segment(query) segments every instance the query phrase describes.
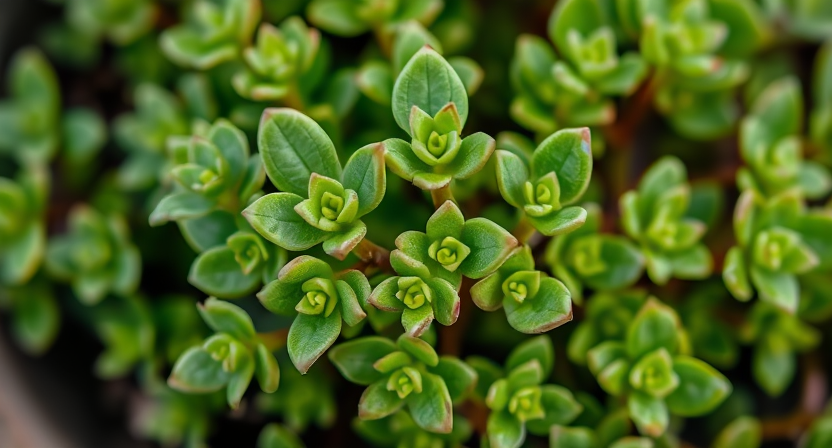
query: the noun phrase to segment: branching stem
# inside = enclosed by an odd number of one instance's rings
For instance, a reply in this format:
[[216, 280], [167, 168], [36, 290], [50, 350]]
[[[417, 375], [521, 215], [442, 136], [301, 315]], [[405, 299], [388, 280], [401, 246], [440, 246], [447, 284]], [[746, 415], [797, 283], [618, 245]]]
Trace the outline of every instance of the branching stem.
[[450, 187], [450, 183], [436, 190], [431, 190], [431, 195], [434, 205], [437, 209], [448, 200], [456, 202]]
[[366, 238], [365, 238], [353, 249], [353, 253], [364, 262], [374, 265], [382, 270], [391, 271], [389, 256], [390, 258], [390, 251], [385, 248], [378, 245]]

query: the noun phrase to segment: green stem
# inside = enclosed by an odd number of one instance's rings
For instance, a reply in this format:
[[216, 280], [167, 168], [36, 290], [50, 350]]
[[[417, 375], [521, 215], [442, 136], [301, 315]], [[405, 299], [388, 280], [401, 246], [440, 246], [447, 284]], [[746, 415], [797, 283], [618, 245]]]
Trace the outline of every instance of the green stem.
[[450, 187], [450, 183], [436, 190], [431, 190], [431, 195], [434, 205], [434, 207], [438, 209], [444, 203], [449, 200], [453, 202], [456, 202]]
[[537, 230], [527, 218], [524, 213], [516, 226], [511, 232], [518, 240], [522, 244], [527, 243], [535, 234]]
[[365, 237], [355, 247], [352, 252], [360, 259], [366, 263], [370, 263], [384, 270], [390, 270], [390, 252], [386, 249], [374, 243]]
[[305, 112], [305, 103], [301, 95], [300, 90], [298, 83], [294, 83], [287, 93], [282, 99], [283, 105], [290, 108], [303, 112]]

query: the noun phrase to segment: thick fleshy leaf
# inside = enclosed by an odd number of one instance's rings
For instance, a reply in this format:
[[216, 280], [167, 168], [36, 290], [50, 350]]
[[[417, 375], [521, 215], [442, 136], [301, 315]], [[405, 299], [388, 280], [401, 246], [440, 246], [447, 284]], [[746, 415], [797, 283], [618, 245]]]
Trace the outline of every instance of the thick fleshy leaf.
[[533, 434], [544, 436], [549, 434], [550, 428], [554, 425], [564, 425], [574, 421], [582, 411], [583, 407], [580, 403], [576, 401], [572, 393], [564, 387], [553, 385], [542, 385], [541, 404], [545, 412], [545, 417], [538, 419], [533, 419], [526, 422], [527, 429]]
[[47, 243], [45, 230], [42, 222], [36, 221], [31, 223], [14, 239], [10, 243], [6, 243], [0, 253], [0, 280], [12, 284], [21, 284], [26, 282], [35, 274], [45, 255]]
[[223, 369], [222, 362], [216, 360], [205, 350], [201, 347], [192, 347], [182, 354], [177, 361], [168, 380], [168, 385], [177, 390], [195, 393], [203, 393], [216, 391], [222, 389], [230, 379], [230, 374]]
[[258, 344], [255, 350], [255, 372], [257, 379], [262, 391], [266, 393], [272, 393], [277, 390], [280, 380], [280, 370], [277, 361], [272, 353], [262, 344]]
[[383, 143], [376, 143], [364, 147], [356, 151], [347, 162], [344, 168], [342, 184], [344, 188], [353, 190], [358, 194], [359, 206], [357, 215], [358, 219], [376, 208], [384, 196], [386, 189], [385, 150]]
[[307, 194], [310, 175], [314, 173], [334, 179], [341, 179], [341, 168], [334, 145], [323, 129], [314, 120], [293, 109], [279, 108], [271, 108], [264, 111], [258, 131], [258, 144], [266, 172], [274, 185], [281, 191], [302, 195]]
[[372, 367], [374, 363], [385, 356], [398, 350], [396, 345], [388, 339], [377, 336], [370, 336], [343, 343], [336, 346], [329, 350], [328, 357], [339, 371], [347, 380], [360, 385], [368, 385], [382, 378], [382, 374]]
[[244, 274], [231, 249], [223, 246], [208, 250], [197, 257], [191, 267], [188, 278], [189, 282], [207, 294], [222, 298], [238, 298], [255, 291], [261, 281], [259, 272], [253, 272], [249, 274]]
[[296, 205], [303, 201], [303, 197], [290, 193], [272, 193], [262, 197], [247, 207], [242, 213], [254, 229], [261, 235], [268, 240], [287, 250], [296, 251], [305, 250], [327, 239], [327, 233], [308, 224], [294, 209]]
[[338, 296], [341, 307], [342, 316], [346, 325], [353, 326], [357, 324], [366, 317], [366, 313], [362, 309], [355, 292], [347, 283], [342, 280], [335, 281], [335, 286], [338, 292]]
[[398, 125], [409, 134], [411, 109], [416, 106], [432, 117], [449, 103], [454, 103], [458, 111], [461, 123], [463, 127], [468, 115], [468, 97], [465, 88], [457, 74], [444, 58], [431, 48], [426, 46], [417, 52], [406, 64], [397, 78], [393, 89], [392, 108], [394, 117]]
[[503, 278], [498, 271], [484, 278], [472, 286], [470, 293], [472, 300], [478, 307], [486, 311], [494, 311], [502, 307], [502, 303], [504, 296], [502, 288]]
[[360, 398], [358, 406], [358, 416], [363, 420], [374, 420], [382, 418], [392, 414], [401, 409], [405, 402], [395, 391], [390, 391], [387, 389], [386, 380], [380, 380], [369, 385]]
[[788, 342], [775, 335], [770, 335], [755, 347], [752, 362], [752, 370], [755, 380], [768, 395], [776, 397], [783, 393], [793, 380], [796, 372], [796, 356]]
[[165, 196], [159, 203], [149, 217], [149, 222], [151, 226], [158, 226], [170, 221], [198, 218], [207, 214], [215, 208], [216, 202], [212, 199], [196, 193], [190, 192], [182, 192]]
[[442, 377], [431, 373], [422, 373], [423, 389], [421, 393], [411, 395], [407, 401], [409, 412], [414, 421], [420, 428], [437, 433], [450, 433], [453, 426], [452, 400], [447, 387]]
[[255, 331], [253, 323], [249, 315], [241, 308], [231, 303], [211, 297], [206, 300], [203, 304], [198, 304], [197, 308], [203, 319], [210, 328], [218, 333], [226, 333], [241, 341], [251, 341], [255, 336]]
[[526, 434], [525, 427], [522, 422], [511, 414], [506, 410], [492, 412], [489, 416], [487, 423], [487, 431], [489, 444], [491, 448], [519, 448], [525, 439]]
[[498, 187], [503, 198], [511, 205], [518, 208], [524, 206], [524, 198], [523, 191], [525, 183], [529, 180], [529, 170], [526, 164], [521, 157], [509, 151], [500, 149], [495, 152], [496, 163], [495, 167]]
[[685, 356], [679, 356], [673, 359], [673, 369], [679, 377], [679, 387], [665, 399], [670, 411], [675, 415], [686, 417], [700, 416], [710, 412], [725, 400], [732, 391], [731, 384], [725, 376], [706, 363], [698, 359]]
[[190, 246], [197, 252], [203, 252], [217, 246], [224, 245], [228, 237], [238, 230], [234, 216], [228, 212], [220, 210], [216, 210], [198, 218], [186, 219], [178, 220], [177, 223], [183, 236]]
[[557, 211], [540, 217], [528, 216], [526, 217], [538, 231], [543, 235], [552, 236], [563, 234], [578, 228], [586, 222], [587, 213], [584, 208], [577, 206], [569, 206]]
[[793, 314], [797, 308], [799, 299], [799, 284], [795, 275], [783, 272], [777, 272], [755, 266], [752, 266], [750, 270], [750, 277], [760, 296], [761, 300], [771, 303]]
[[740, 247], [734, 246], [727, 253], [724, 260], [722, 277], [726, 286], [733, 296], [739, 300], [746, 301], [752, 297], [753, 291], [751, 287], [742, 250]]
[[472, 176], [481, 170], [487, 162], [495, 149], [495, 140], [490, 136], [481, 132], [479, 132], [468, 136], [463, 139], [458, 153], [448, 167], [454, 178], [461, 179], [466, 179]]
[[425, 283], [430, 287], [433, 294], [433, 302], [434, 316], [439, 323], [446, 326], [454, 324], [459, 316], [460, 308], [460, 298], [455, 288], [448, 281], [438, 278], [434, 278], [429, 280]]
[[410, 143], [400, 139], [392, 138], [382, 142], [385, 149], [385, 158], [386, 166], [394, 173], [398, 176], [408, 181], [413, 181], [414, 176], [418, 173], [429, 172], [432, 168], [416, 156], [412, 148]]
[[[713, 444], [713, 448], [758, 448], [762, 440], [762, 428], [760, 423], [756, 418], [748, 416], [743, 416], [735, 419], [722, 429], [716, 438]], [[808, 446], [814, 448], [820, 448], [814, 446], [810, 444]], [[828, 442], [832, 442], [831, 438]]]
[[414, 337], [406, 335], [401, 335], [397, 341], [398, 346], [412, 356], [429, 366], [437, 366], [439, 358], [434, 349], [424, 340]]
[[407, 335], [414, 337], [418, 337], [422, 336], [434, 319], [434, 313], [432, 307], [427, 303], [416, 309], [411, 309], [408, 307], [403, 307], [401, 321]]
[[342, 321], [340, 310], [336, 309], [330, 316], [318, 315], [313, 316], [299, 313], [289, 330], [287, 341], [287, 346], [290, 358], [297, 369], [304, 375], [312, 365], [334, 342], [340, 334]]
[[561, 191], [561, 202], [566, 205], [579, 200], [588, 186], [592, 170], [592, 156], [591, 151], [590, 132], [588, 128], [579, 129], [566, 129], [558, 131], [547, 138], [536, 148], [532, 158], [532, 174], [537, 178], [541, 178], [551, 172], [556, 172]]
[[506, 298], [503, 303], [509, 324], [517, 331], [530, 334], [543, 333], [564, 324], [572, 319], [572, 303], [570, 293], [562, 283], [555, 278], [542, 278], [540, 289], [536, 297], [525, 300], [522, 304], [511, 298]]
[[466, 221], [461, 234], [460, 241], [471, 249], [471, 254], [460, 264], [459, 269], [464, 276], [475, 279], [481, 278], [495, 271], [518, 245], [517, 239], [504, 229], [490, 220], [478, 217]]
[[632, 392], [628, 398], [628, 410], [640, 433], [646, 435], [653, 437], [660, 437], [665, 431], [669, 423], [669, 413], [666, 404], [662, 399], [654, 398], [646, 394], [639, 392]]
[[477, 372], [470, 366], [464, 362], [456, 358], [448, 356], [442, 356], [436, 366], [431, 368], [430, 371], [442, 378], [446, 385], [452, 401], [455, 403], [461, 402], [473, 389], [477, 382]]
[[323, 243], [323, 248], [326, 253], [340, 260], [345, 259], [348, 254], [363, 240], [367, 230], [366, 226], [362, 221], [358, 221], [342, 232], [334, 233], [329, 233]]
[[675, 353], [679, 342], [679, 333], [680, 327], [678, 317], [672, 309], [653, 298], [649, 300], [641, 309], [628, 329], [626, 345], [627, 351], [632, 359], [636, 359], [645, 354], [660, 348], [664, 348], [671, 354]]
[[509, 355], [506, 361], [505, 366], [506, 370], [510, 371], [519, 366], [533, 359], [538, 360], [543, 371], [543, 376], [548, 378], [552, 371], [554, 364], [555, 352], [551, 340], [548, 336], [538, 336], [529, 339], [515, 347]]

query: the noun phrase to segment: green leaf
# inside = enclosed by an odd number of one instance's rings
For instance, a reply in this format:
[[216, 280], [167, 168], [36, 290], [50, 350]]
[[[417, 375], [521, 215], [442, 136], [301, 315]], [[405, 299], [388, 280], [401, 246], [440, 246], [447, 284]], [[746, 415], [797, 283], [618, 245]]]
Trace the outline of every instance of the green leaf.
[[432, 117], [449, 103], [454, 103], [459, 113], [460, 121], [463, 127], [468, 115], [468, 98], [466, 90], [459, 77], [451, 66], [434, 50], [429, 47], [424, 47], [415, 54], [407, 63], [397, 78], [393, 88], [392, 107], [394, 118], [398, 125], [409, 134], [411, 109], [415, 106]]
[[759, 448], [762, 440], [762, 428], [760, 423], [756, 418], [744, 416], [737, 418], [728, 424], [717, 436], [711, 448]]
[[341, 168], [333, 143], [321, 127], [314, 120], [293, 109], [281, 108], [271, 108], [264, 111], [258, 131], [258, 145], [267, 175], [279, 190], [304, 196], [308, 190], [310, 175], [314, 173], [334, 179], [341, 179]]
[[419, 23], [414, 21], [410, 21], [399, 26], [396, 32], [396, 37], [393, 44], [391, 60], [394, 73], [399, 73], [405, 65], [419, 50], [427, 45], [431, 47], [442, 54], [441, 44], [434, 36]]
[[340, 260], [344, 260], [349, 253], [363, 240], [367, 230], [366, 226], [362, 221], [357, 221], [343, 232], [335, 233], [329, 233], [323, 244], [323, 248], [326, 253]]
[[629, 395], [627, 403], [629, 412], [640, 433], [646, 435], [653, 437], [660, 437], [665, 431], [669, 423], [669, 415], [667, 407], [665, 403], [662, 399], [655, 398], [641, 392], [636, 391]]
[[226, 333], [241, 341], [251, 341], [255, 336], [255, 331], [253, 323], [249, 315], [241, 308], [231, 303], [210, 297], [204, 303], [196, 305], [199, 313], [208, 326], [217, 333]]
[[727, 253], [725, 257], [722, 276], [726, 286], [733, 296], [739, 300], [746, 301], [752, 297], [753, 293], [747, 271], [742, 249], [734, 245]]
[[583, 406], [576, 401], [572, 393], [564, 387], [553, 385], [545, 385], [541, 387], [542, 392], [541, 403], [545, 411], [545, 417], [538, 419], [533, 419], [526, 422], [526, 426], [529, 432], [537, 435], [544, 436], [549, 434], [550, 428], [554, 425], [563, 425], [572, 422], [583, 411]]
[[473, 389], [477, 382], [478, 377], [476, 371], [470, 366], [464, 362], [456, 358], [448, 356], [442, 356], [436, 366], [431, 368], [431, 372], [441, 377], [447, 387], [450, 398], [455, 403], [461, 403]]
[[344, 188], [353, 190], [357, 193], [359, 201], [359, 207], [356, 217], [360, 217], [372, 211], [381, 203], [386, 190], [385, 149], [383, 144], [377, 143], [363, 147], [355, 152], [346, 163], [343, 174], [343, 183]]
[[547, 236], [553, 236], [567, 233], [578, 228], [586, 222], [587, 213], [584, 208], [577, 206], [570, 206], [541, 217], [527, 216], [527, 218], [540, 233]]
[[432, 308], [429, 304], [425, 304], [415, 310], [408, 307], [404, 307], [402, 312], [401, 321], [407, 335], [418, 338], [426, 332], [434, 318], [434, 313]]
[[679, 334], [680, 326], [678, 317], [674, 311], [654, 298], [650, 298], [641, 309], [628, 329], [626, 342], [627, 350], [632, 360], [660, 348], [664, 348], [671, 354], [675, 353], [679, 342]]
[[551, 172], [555, 172], [561, 189], [561, 202], [565, 205], [578, 201], [588, 187], [591, 174], [593, 161], [591, 151], [590, 132], [588, 128], [564, 129], [556, 132], [548, 137], [536, 148], [532, 157], [532, 174], [539, 179]]
[[44, 226], [42, 222], [36, 221], [31, 223], [9, 243], [4, 244], [0, 253], [0, 280], [9, 284], [21, 284], [27, 282], [36, 272], [44, 258], [47, 244]]
[[382, 378], [382, 374], [372, 367], [374, 363], [385, 356], [398, 350], [396, 346], [390, 339], [377, 336], [370, 336], [339, 344], [328, 351], [329, 358], [344, 378], [359, 385], [368, 385]]
[[405, 180], [412, 181], [416, 174], [431, 171], [431, 167], [417, 157], [412, 149], [411, 144], [400, 139], [393, 138], [382, 141], [385, 149], [385, 158], [386, 166], [395, 174]]
[[215, 208], [216, 204], [214, 200], [193, 192], [183, 192], [172, 194], [164, 197], [159, 203], [150, 215], [149, 222], [151, 226], [158, 226], [170, 221], [198, 218], [207, 214]]
[[362, 394], [358, 406], [358, 415], [361, 420], [374, 420], [382, 418], [397, 412], [404, 405], [404, 401], [400, 398], [396, 392], [387, 390], [387, 379], [382, 379], [369, 385]]
[[786, 136], [800, 133], [803, 125], [803, 100], [799, 80], [793, 77], [786, 77], [770, 84], [753, 103], [750, 114], [760, 120], [765, 128], [766, 134], [772, 143]]
[[483, 218], [474, 218], [465, 222], [460, 238], [460, 241], [471, 249], [471, 254], [460, 264], [459, 269], [464, 276], [474, 279], [481, 278], [496, 270], [506, 259], [518, 244], [517, 239], [507, 231], [490, 220]]
[[341, 312], [337, 309], [326, 318], [323, 314], [312, 316], [300, 313], [295, 319], [288, 333], [287, 346], [290, 358], [295, 366], [302, 374], [306, 373], [314, 362], [334, 343], [341, 331]]
[[220, 210], [216, 210], [198, 218], [186, 219], [178, 220], [177, 223], [183, 236], [188, 244], [197, 252], [203, 252], [217, 246], [224, 245], [228, 237], [237, 231], [237, 225], [233, 215], [225, 211]]
[[490, 136], [482, 132], [478, 132], [464, 138], [461, 143], [458, 153], [448, 167], [449, 172], [453, 173], [453, 177], [457, 179], [467, 179], [480, 171], [486, 164], [495, 149], [495, 140]]
[[525, 439], [526, 433], [523, 423], [506, 410], [491, 412], [487, 421], [487, 428], [488, 440], [491, 448], [519, 448]]
[[433, 348], [425, 341], [421, 339], [404, 334], [397, 339], [397, 345], [415, 358], [429, 366], [435, 366], [438, 364], [439, 360], [438, 356]]
[[770, 335], [762, 340], [754, 349], [752, 361], [752, 370], [755, 380], [768, 395], [775, 397], [781, 395], [792, 382], [796, 371], [796, 363], [795, 354], [789, 346], [788, 342], [778, 335]]
[[255, 352], [255, 373], [262, 391], [266, 393], [272, 393], [276, 391], [279, 385], [280, 379], [280, 370], [277, 361], [272, 353], [262, 343], [257, 345]]
[[321, 29], [340, 36], [350, 37], [363, 33], [368, 29], [368, 25], [356, 15], [356, 6], [349, 0], [314, 0], [308, 5], [307, 14], [310, 22]]
[[217, 391], [223, 388], [229, 382], [230, 374], [223, 369], [222, 362], [215, 360], [203, 347], [192, 347], [186, 351], [178, 358], [168, 379], [168, 385], [174, 389], [192, 393], [203, 393]]
[[225, 160], [228, 164], [228, 177], [232, 185], [237, 185], [244, 176], [246, 171], [250, 153], [248, 143], [248, 139], [242, 131], [225, 119], [219, 119], [213, 125], [207, 135], [207, 139], [211, 141], [219, 150]]
[[510, 371], [523, 364], [533, 359], [537, 359], [542, 368], [544, 377], [548, 378], [551, 374], [554, 364], [555, 355], [553, 346], [551, 340], [548, 336], [538, 336], [528, 339], [514, 348], [509, 355], [506, 361], [505, 366], [506, 370]]
[[512, 206], [518, 208], [522, 207], [525, 203], [523, 190], [526, 182], [529, 181], [529, 170], [526, 164], [521, 157], [509, 151], [500, 149], [495, 152], [495, 157], [496, 161], [495, 168], [498, 187], [503, 198]]
[[548, 34], [550, 39], [562, 53], [568, 54], [569, 44], [568, 33], [576, 31], [584, 36], [588, 36], [603, 25], [602, 12], [598, 3], [594, 1], [578, 0], [567, 0], [557, 4], [548, 21]]
[[783, 272], [777, 272], [755, 266], [752, 266], [750, 270], [750, 277], [754, 285], [757, 289], [761, 300], [775, 305], [791, 313], [795, 312], [797, 308], [800, 293], [797, 278], [794, 274]]
[[236, 260], [234, 252], [225, 246], [213, 248], [201, 254], [193, 261], [188, 277], [188, 282], [209, 295], [224, 298], [238, 298], [255, 291], [261, 281], [259, 272], [253, 272], [247, 275], [243, 273], [239, 264]]
[[429, 280], [425, 283], [430, 287], [433, 294], [433, 304], [434, 316], [439, 323], [446, 326], [453, 325], [457, 320], [460, 310], [460, 298], [455, 287], [445, 280], [438, 278], [434, 278]]
[[422, 393], [412, 394], [407, 401], [409, 411], [415, 423], [421, 428], [431, 432], [443, 434], [450, 433], [453, 427], [452, 401], [447, 387], [444, 381], [440, 376], [427, 372], [422, 374], [423, 388]]
[[303, 201], [302, 197], [291, 193], [272, 193], [262, 197], [247, 207], [242, 213], [251, 226], [261, 235], [268, 240], [287, 250], [294, 251], [305, 250], [322, 242], [327, 238], [327, 233], [308, 224], [294, 209], [296, 205]]
[[472, 300], [476, 306], [486, 311], [494, 311], [502, 307], [502, 303], [504, 296], [502, 286], [504, 279], [498, 271], [487, 276], [472, 286], [470, 292]]
[[341, 306], [342, 316], [346, 324], [350, 326], [356, 325], [367, 316], [363, 310], [355, 293], [348, 283], [341, 280], [335, 281], [335, 286], [338, 292], [338, 296]]
[[582, 427], [570, 427], [558, 425], [552, 425], [550, 435], [550, 448], [594, 448], [598, 446], [598, 442], [594, 433], [590, 428]]
[[543, 333], [572, 320], [572, 303], [570, 293], [562, 283], [555, 279], [547, 277], [542, 279], [539, 293], [533, 298], [527, 299], [521, 304], [512, 298], [508, 297], [503, 302], [508, 322], [514, 329], [523, 333], [532, 334]]
[[679, 377], [679, 387], [665, 399], [672, 414], [688, 417], [699, 416], [709, 413], [724, 401], [730, 394], [732, 389], [731, 384], [725, 376], [703, 361], [687, 356], [679, 356], [673, 359], [673, 369]]

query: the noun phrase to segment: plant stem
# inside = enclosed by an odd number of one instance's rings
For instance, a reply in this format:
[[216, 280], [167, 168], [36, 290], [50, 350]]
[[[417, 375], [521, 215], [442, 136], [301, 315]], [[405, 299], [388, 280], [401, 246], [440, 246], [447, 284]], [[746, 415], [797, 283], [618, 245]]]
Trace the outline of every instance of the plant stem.
[[301, 95], [299, 85], [295, 82], [292, 87], [288, 91], [286, 95], [282, 99], [283, 105], [290, 108], [303, 112], [305, 112], [305, 106], [304, 101]]
[[526, 243], [534, 236], [537, 231], [536, 229], [527, 218], [524, 213], [521, 218], [515, 227], [511, 232], [517, 239], [521, 245]]
[[389, 271], [391, 269], [389, 260], [390, 252], [386, 249], [374, 243], [365, 237], [355, 247], [352, 252], [364, 262], [373, 264], [383, 270]]
[[453, 202], [457, 202], [456, 201], [453, 196], [449, 183], [443, 187], [435, 190], [431, 190], [431, 195], [434, 205], [434, 207], [438, 209], [444, 203], [449, 200]]
[[257, 339], [266, 346], [269, 351], [274, 351], [279, 349], [286, 345], [286, 341], [288, 336], [288, 327], [274, 331], [265, 333], [257, 333]]

